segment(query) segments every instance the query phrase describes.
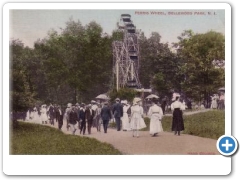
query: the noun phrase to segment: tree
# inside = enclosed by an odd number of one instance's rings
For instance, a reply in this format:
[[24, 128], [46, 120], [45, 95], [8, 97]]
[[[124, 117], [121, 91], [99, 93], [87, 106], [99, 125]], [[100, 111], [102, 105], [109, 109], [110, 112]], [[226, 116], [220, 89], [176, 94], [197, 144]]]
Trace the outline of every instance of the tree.
[[[43, 77], [45, 81], [44, 85], [48, 88], [46, 88], [45, 97], [41, 96], [44, 100], [62, 104], [69, 102], [75, 103], [81, 101], [88, 101], [92, 97], [94, 97], [100, 93], [107, 91], [110, 84], [111, 73], [112, 69], [111, 58], [111, 38], [108, 36], [103, 36], [101, 26], [95, 22], [91, 22], [83, 27], [80, 21], [75, 22], [71, 19], [66, 23], [66, 27], [61, 29], [63, 31], [59, 34], [54, 30], [49, 31], [48, 37], [41, 41], [35, 42], [35, 51], [39, 58], [42, 65], [41, 69], [44, 73]], [[39, 90], [39, 95], [42, 94]]]
[[181, 71], [184, 76], [184, 80], [182, 83], [182, 87], [187, 96], [199, 101], [203, 99], [208, 100], [210, 95], [215, 92], [216, 92], [219, 87], [224, 86], [225, 82], [224, 77], [225, 79], [224, 73], [225, 74], [224, 68], [218, 68], [213, 64], [214, 60], [225, 61], [225, 39], [223, 34], [212, 31], [208, 32], [204, 34], [194, 34], [190, 31], [185, 31], [180, 38], [180, 42], [178, 43], [179, 49], [178, 56], [182, 62]]
[[29, 49], [25, 49], [23, 44], [21, 41], [17, 40], [12, 40], [10, 43], [10, 60], [11, 64], [10, 69], [10, 103], [12, 107], [11, 111], [15, 112], [20, 111], [25, 111], [30, 107], [32, 106], [35, 100], [34, 97], [35, 93], [30, 91], [30, 84], [27, 78], [26, 69], [26, 67], [23, 62], [25, 61], [26, 55]]
[[179, 62], [174, 53], [170, 49], [168, 43], [161, 43], [161, 36], [157, 32], [153, 32], [150, 38], [146, 38], [143, 33], [140, 36], [140, 49], [141, 53], [140, 70], [140, 80], [144, 88], [152, 88], [154, 92], [162, 96], [166, 95], [170, 96], [170, 91], [173, 89], [180, 89], [180, 80], [181, 76], [179, 76]]
[[134, 98], [137, 94], [137, 91], [133, 90], [135, 89], [126, 88], [122, 88], [117, 91], [116, 89], [111, 90], [109, 93], [110, 99], [111, 97], [111, 102], [114, 102], [116, 98], [120, 98], [122, 100], [126, 100], [130, 102], [132, 102]]

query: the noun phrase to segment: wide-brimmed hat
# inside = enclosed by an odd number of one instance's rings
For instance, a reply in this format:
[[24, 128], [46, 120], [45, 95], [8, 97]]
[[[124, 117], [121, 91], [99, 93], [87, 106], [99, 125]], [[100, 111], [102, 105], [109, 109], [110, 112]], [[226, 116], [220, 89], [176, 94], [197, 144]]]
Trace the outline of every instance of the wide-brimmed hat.
[[97, 102], [93, 100], [92, 101], [91, 99], [91, 103], [94, 104]]
[[180, 98], [180, 94], [178, 93], [173, 93], [172, 97], [172, 101], [175, 101], [177, 97]]
[[86, 105], [83, 103], [82, 102], [80, 106], [83, 107]]
[[71, 107], [72, 105], [72, 103], [68, 103], [67, 106], [67, 107]]
[[123, 100], [122, 99], [121, 104], [127, 104], [127, 100]]
[[116, 98], [115, 101], [120, 101], [120, 99], [118, 98]]
[[138, 103], [138, 102], [142, 101], [142, 99], [137, 97], [135, 99], [134, 97], [133, 104], [134, 105]]

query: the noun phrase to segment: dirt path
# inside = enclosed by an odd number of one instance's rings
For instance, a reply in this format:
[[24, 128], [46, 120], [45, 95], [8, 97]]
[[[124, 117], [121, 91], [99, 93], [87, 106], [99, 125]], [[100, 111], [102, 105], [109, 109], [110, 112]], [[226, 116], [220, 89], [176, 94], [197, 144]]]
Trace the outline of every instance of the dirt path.
[[178, 155], [183, 154], [219, 154], [216, 147], [216, 140], [194, 136], [183, 134], [179, 136], [174, 135], [173, 133], [165, 132], [160, 133], [157, 137], [151, 137], [148, 131], [140, 131], [140, 138], [132, 137], [132, 132], [121, 131], [117, 131], [114, 129], [109, 129], [107, 134], [102, 132], [98, 132], [94, 129], [91, 135], [86, 135], [84, 136], [95, 138], [102, 142], [106, 142], [112, 144], [115, 148], [119, 150], [124, 154], [136, 155], [141, 154], [151, 155], [160, 154], [174, 154]]
[[[148, 131], [139, 131], [140, 138], [132, 137], [132, 131], [117, 131], [113, 128], [108, 128], [108, 133], [98, 132], [97, 133], [96, 128], [92, 128], [92, 135], [85, 134], [84, 137], [94, 138], [102, 142], [105, 142], [113, 145], [113, 146], [124, 154], [131, 155], [149, 155], [166, 154], [171, 155], [204, 154], [204, 155], [211, 154], [219, 154], [218, 149], [217, 151], [216, 144], [217, 140], [210, 139], [184, 134], [177, 136], [172, 133], [168, 132], [161, 132], [158, 136], [154, 137], [150, 136]], [[71, 134], [71, 130], [67, 131], [65, 121], [63, 126], [62, 131], [67, 134]], [[78, 128], [75, 135], [81, 136], [79, 130]], [[54, 127], [57, 128], [57, 123], [55, 123]], [[47, 124], [48, 127], [52, 125]]]

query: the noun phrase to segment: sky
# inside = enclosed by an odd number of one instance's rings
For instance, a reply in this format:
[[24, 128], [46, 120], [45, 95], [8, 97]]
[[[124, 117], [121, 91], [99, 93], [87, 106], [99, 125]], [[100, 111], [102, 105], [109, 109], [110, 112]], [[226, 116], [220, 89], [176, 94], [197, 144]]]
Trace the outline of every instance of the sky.
[[[96, 21], [103, 29], [103, 31], [110, 35], [113, 30], [117, 29], [117, 22], [120, 22], [121, 14], [130, 14], [134, 25], [143, 32], [148, 38], [152, 32], [158, 32], [161, 36], [161, 42], [166, 43], [178, 42], [177, 37], [185, 30], [191, 29], [195, 33], [205, 33], [211, 30], [225, 34], [225, 10], [216, 10], [212, 9], [208, 10], [193, 10], [189, 9], [173, 10], [169, 9], [159, 10], [161, 9], [151, 10], [146, 9], [142, 10], [138, 9], [126, 10], [128, 9], [118, 10], [62, 10], [54, 9], [50, 10], [38, 9], [35, 10], [31, 9], [26, 10], [22, 9], [20, 10], [10, 10], [9, 17], [9, 36], [10, 40], [17, 39], [21, 40], [25, 46], [33, 47], [35, 40], [47, 37], [47, 33], [52, 29], [60, 32], [60, 28], [66, 28], [66, 23], [71, 18], [75, 21], [79, 21], [84, 25], [85, 25], [92, 21]], [[156, 11], [159, 14], [151, 14]]]

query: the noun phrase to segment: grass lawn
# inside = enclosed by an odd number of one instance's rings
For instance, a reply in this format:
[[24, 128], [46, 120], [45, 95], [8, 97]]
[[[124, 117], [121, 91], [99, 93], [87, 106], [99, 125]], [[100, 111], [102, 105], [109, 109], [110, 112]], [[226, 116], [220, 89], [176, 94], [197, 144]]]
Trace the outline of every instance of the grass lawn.
[[[210, 138], [214, 139], [218, 139], [221, 136], [225, 134], [225, 111], [216, 110], [212, 110], [212, 111], [203, 112], [191, 115], [187, 115], [183, 117], [184, 121], [185, 130], [182, 132], [185, 134], [195, 135], [197, 136]], [[162, 124], [163, 128], [164, 131], [171, 132], [172, 118], [172, 116], [164, 116], [162, 120]], [[149, 122], [150, 122], [149, 118], [145, 118], [145, 122], [147, 126], [144, 130], [149, 130]]]
[[99, 142], [98, 140], [92, 138], [75, 136], [73, 135], [67, 135], [63, 133], [57, 129], [45, 126], [40, 125], [21, 122], [18, 122], [17, 126], [16, 126], [11, 130], [10, 143], [10, 154], [15, 155], [120, 155], [121, 153], [111, 145], [106, 143]]

